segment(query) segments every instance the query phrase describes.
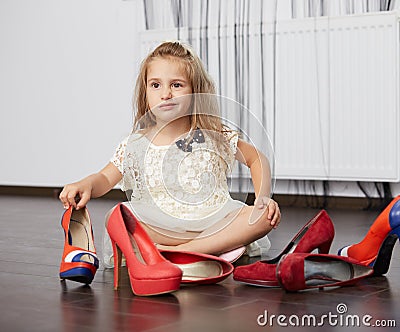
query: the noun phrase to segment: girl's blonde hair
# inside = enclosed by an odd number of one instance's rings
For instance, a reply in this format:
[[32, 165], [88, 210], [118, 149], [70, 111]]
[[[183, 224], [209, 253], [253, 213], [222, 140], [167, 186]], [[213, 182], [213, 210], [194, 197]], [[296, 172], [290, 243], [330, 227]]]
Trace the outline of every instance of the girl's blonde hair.
[[158, 58], [169, 59], [177, 62], [181, 64], [192, 87], [193, 98], [190, 119], [191, 125], [191, 129], [201, 128], [212, 132], [221, 133], [225, 130], [220, 117], [218, 103], [215, 94], [215, 86], [212, 79], [205, 69], [200, 59], [190, 47], [178, 41], [168, 41], [162, 43], [151, 52], [143, 61], [141, 65], [139, 74], [137, 78], [135, 92], [135, 99], [136, 111], [134, 123], [134, 129], [145, 129], [154, 126], [155, 122], [155, 118], [149, 110], [146, 91], [147, 83], [147, 73], [149, 65], [152, 61]]

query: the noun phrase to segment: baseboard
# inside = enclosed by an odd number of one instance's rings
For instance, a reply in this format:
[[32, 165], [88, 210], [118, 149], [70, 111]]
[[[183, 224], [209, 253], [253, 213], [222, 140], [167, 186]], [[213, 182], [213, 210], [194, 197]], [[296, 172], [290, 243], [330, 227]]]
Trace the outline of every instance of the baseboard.
[[58, 198], [59, 193], [61, 192], [61, 188], [47, 187], [41, 187], [19, 186], [0, 186], [0, 195], [19, 196], [34, 196], [51, 197]]
[[[30, 196], [49, 197], [58, 198], [63, 188], [55, 187], [42, 187], [20, 186], [0, 186], [0, 195], [19, 196]], [[122, 201], [126, 200], [126, 196], [121, 190], [113, 189], [108, 193], [101, 197], [101, 199], [105, 199], [120, 200]]]
[[391, 199], [386, 199], [362, 197], [320, 196], [296, 195], [290, 195], [278, 194], [273, 197], [281, 207], [293, 207], [308, 208], [331, 209], [343, 209], [366, 210], [381, 210], [390, 203]]
[[[273, 198], [279, 203], [280, 207], [320, 208], [351, 209], [355, 209], [359, 210], [368, 209], [374, 209], [379, 210], [385, 207], [390, 202], [390, 198], [386, 199], [387, 200], [377, 198], [357, 197], [319, 196], [297, 195], [276, 194]], [[62, 188], [52, 187], [38, 187], [16, 186], [0, 186], [0, 195], [17, 196], [34, 196], [58, 198]], [[99, 199], [108, 199], [120, 201], [124, 201], [127, 199], [124, 192], [117, 189], [114, 189]], [[255, 196], [254, 193], [249, 193], [246, 197], [245, 202], [250, 205], [253, 204]], [[232, 198], [243, 200], [243, 195], [232, 193]]]

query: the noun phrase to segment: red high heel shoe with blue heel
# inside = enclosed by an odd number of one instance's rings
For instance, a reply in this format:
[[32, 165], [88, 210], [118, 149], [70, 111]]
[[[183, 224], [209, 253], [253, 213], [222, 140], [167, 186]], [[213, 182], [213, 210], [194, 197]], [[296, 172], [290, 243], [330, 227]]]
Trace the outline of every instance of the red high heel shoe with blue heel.
[[374, 271], [374, 275], [382, 275], [388, 272], [393, 249], [396, 242], [400, 237], [400, 195], [395, 198], [392, 201], [375, 220], [363, 240], [359, 243], [344, 247], [338, 251], [338, 255], [348, 257], [354, 259], [363, 265], [372, 267]]
[[70, 280], [86, 284], [90, 284], [92, 281], [99, 266], [99, 262], [94, 244], [92, 227], [89, 214], [87, 208], [76, 210], [71, 205], [64, 213], [62, 217], [61, 223], [65, 236], [65, 241], [59, 275], [62, 280]]

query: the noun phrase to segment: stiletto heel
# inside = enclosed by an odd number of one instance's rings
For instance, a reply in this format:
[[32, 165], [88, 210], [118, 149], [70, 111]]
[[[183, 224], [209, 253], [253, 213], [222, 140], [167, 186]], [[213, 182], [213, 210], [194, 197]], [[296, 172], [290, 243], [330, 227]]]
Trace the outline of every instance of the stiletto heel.
[[373, 269], [363, 265], [356, 261], [350, 258], [333, 255], [319, 254], [295, 253], [291, 253], [282, 258], [277, 267], [277, 278], [282, 288], [290, 292], [313, 288], [317, 288], [345, 286], [353, 285], [360, 280], [373, 274]]
[[325, 210], [321, 210], [317, 215], [308, 222], [302, 228], [279, 255], [273, 259], [260, 261], [252, 264], [236, 267], [233, 276], [234, 280], [242, 282], [247, 284], [266, 287], [279, 287], [279, 283], [276, 277], [276, 268], [277, 264], [284, 255], [295, 252], [304, 253], [309, 253], [316, 249], [321, 253], [327, 254], [328, 253], [334, 237], [334, 226], [329, 216]]
[[114, 288], [117, 289], [119, 285], [121, 258], [122, 252], [125, 257], [132, 290], [135, 295], [153, 295], [171, 292], [179, 289], [182, 276], [182, 271], [173, 264], [165, 259], [159, 252], [152, 241], [131, 211], [127, 207], [122, 204], [118, 204], [114, 209], [109, 218], [106, 226], [112, 242], [113, 247], [115, 268], [114, 273]]
[[114, 266], [114, 290], [117, 290], [120, 282], [120, 275], [122, 260], [122, 253], [120, 249], [116, 244], [115, 241], [111, 241], [112, 243], [113, 252]]
[[94, 245], [93, 234], [89, 213], [86, 208], [79, 210], [75, 210], [72, 206], [64, 212], [61, 221], [61, 225], [64, 230], [65, 240], [59, 276], [63, 281], [65, 279], [87, 284], [91, 283], [99, 266], [99, 261], [96, 254], [96, 250]]
[[374, 270], [374, 275], [382, 275], [388, 272], [393, 249], [396, 242], [400, 237], [400, 196], [397, 196], [384, 210], [376, 219], [370, 228], [363, 240], [359, 243], [341, 248], [338, 252], [338, 255], [354, 259], [363, 265], [372, 267]]

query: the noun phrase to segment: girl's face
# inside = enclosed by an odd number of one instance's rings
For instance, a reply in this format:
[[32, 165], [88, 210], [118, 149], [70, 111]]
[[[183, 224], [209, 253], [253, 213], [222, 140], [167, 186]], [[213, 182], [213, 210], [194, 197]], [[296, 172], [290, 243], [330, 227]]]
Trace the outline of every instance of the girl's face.
[[172, 121], [189, 114], [190, 110], [189, 108], [191, 100], [192, 87], [182, 66], [178, 60], [174, 60], [162, 58], [157, 58], [149, 63], [147, 70], [147, 80], [146, 85], [147, 101], [152, 112], [155, 116], [158, 124], [166, 124]]

